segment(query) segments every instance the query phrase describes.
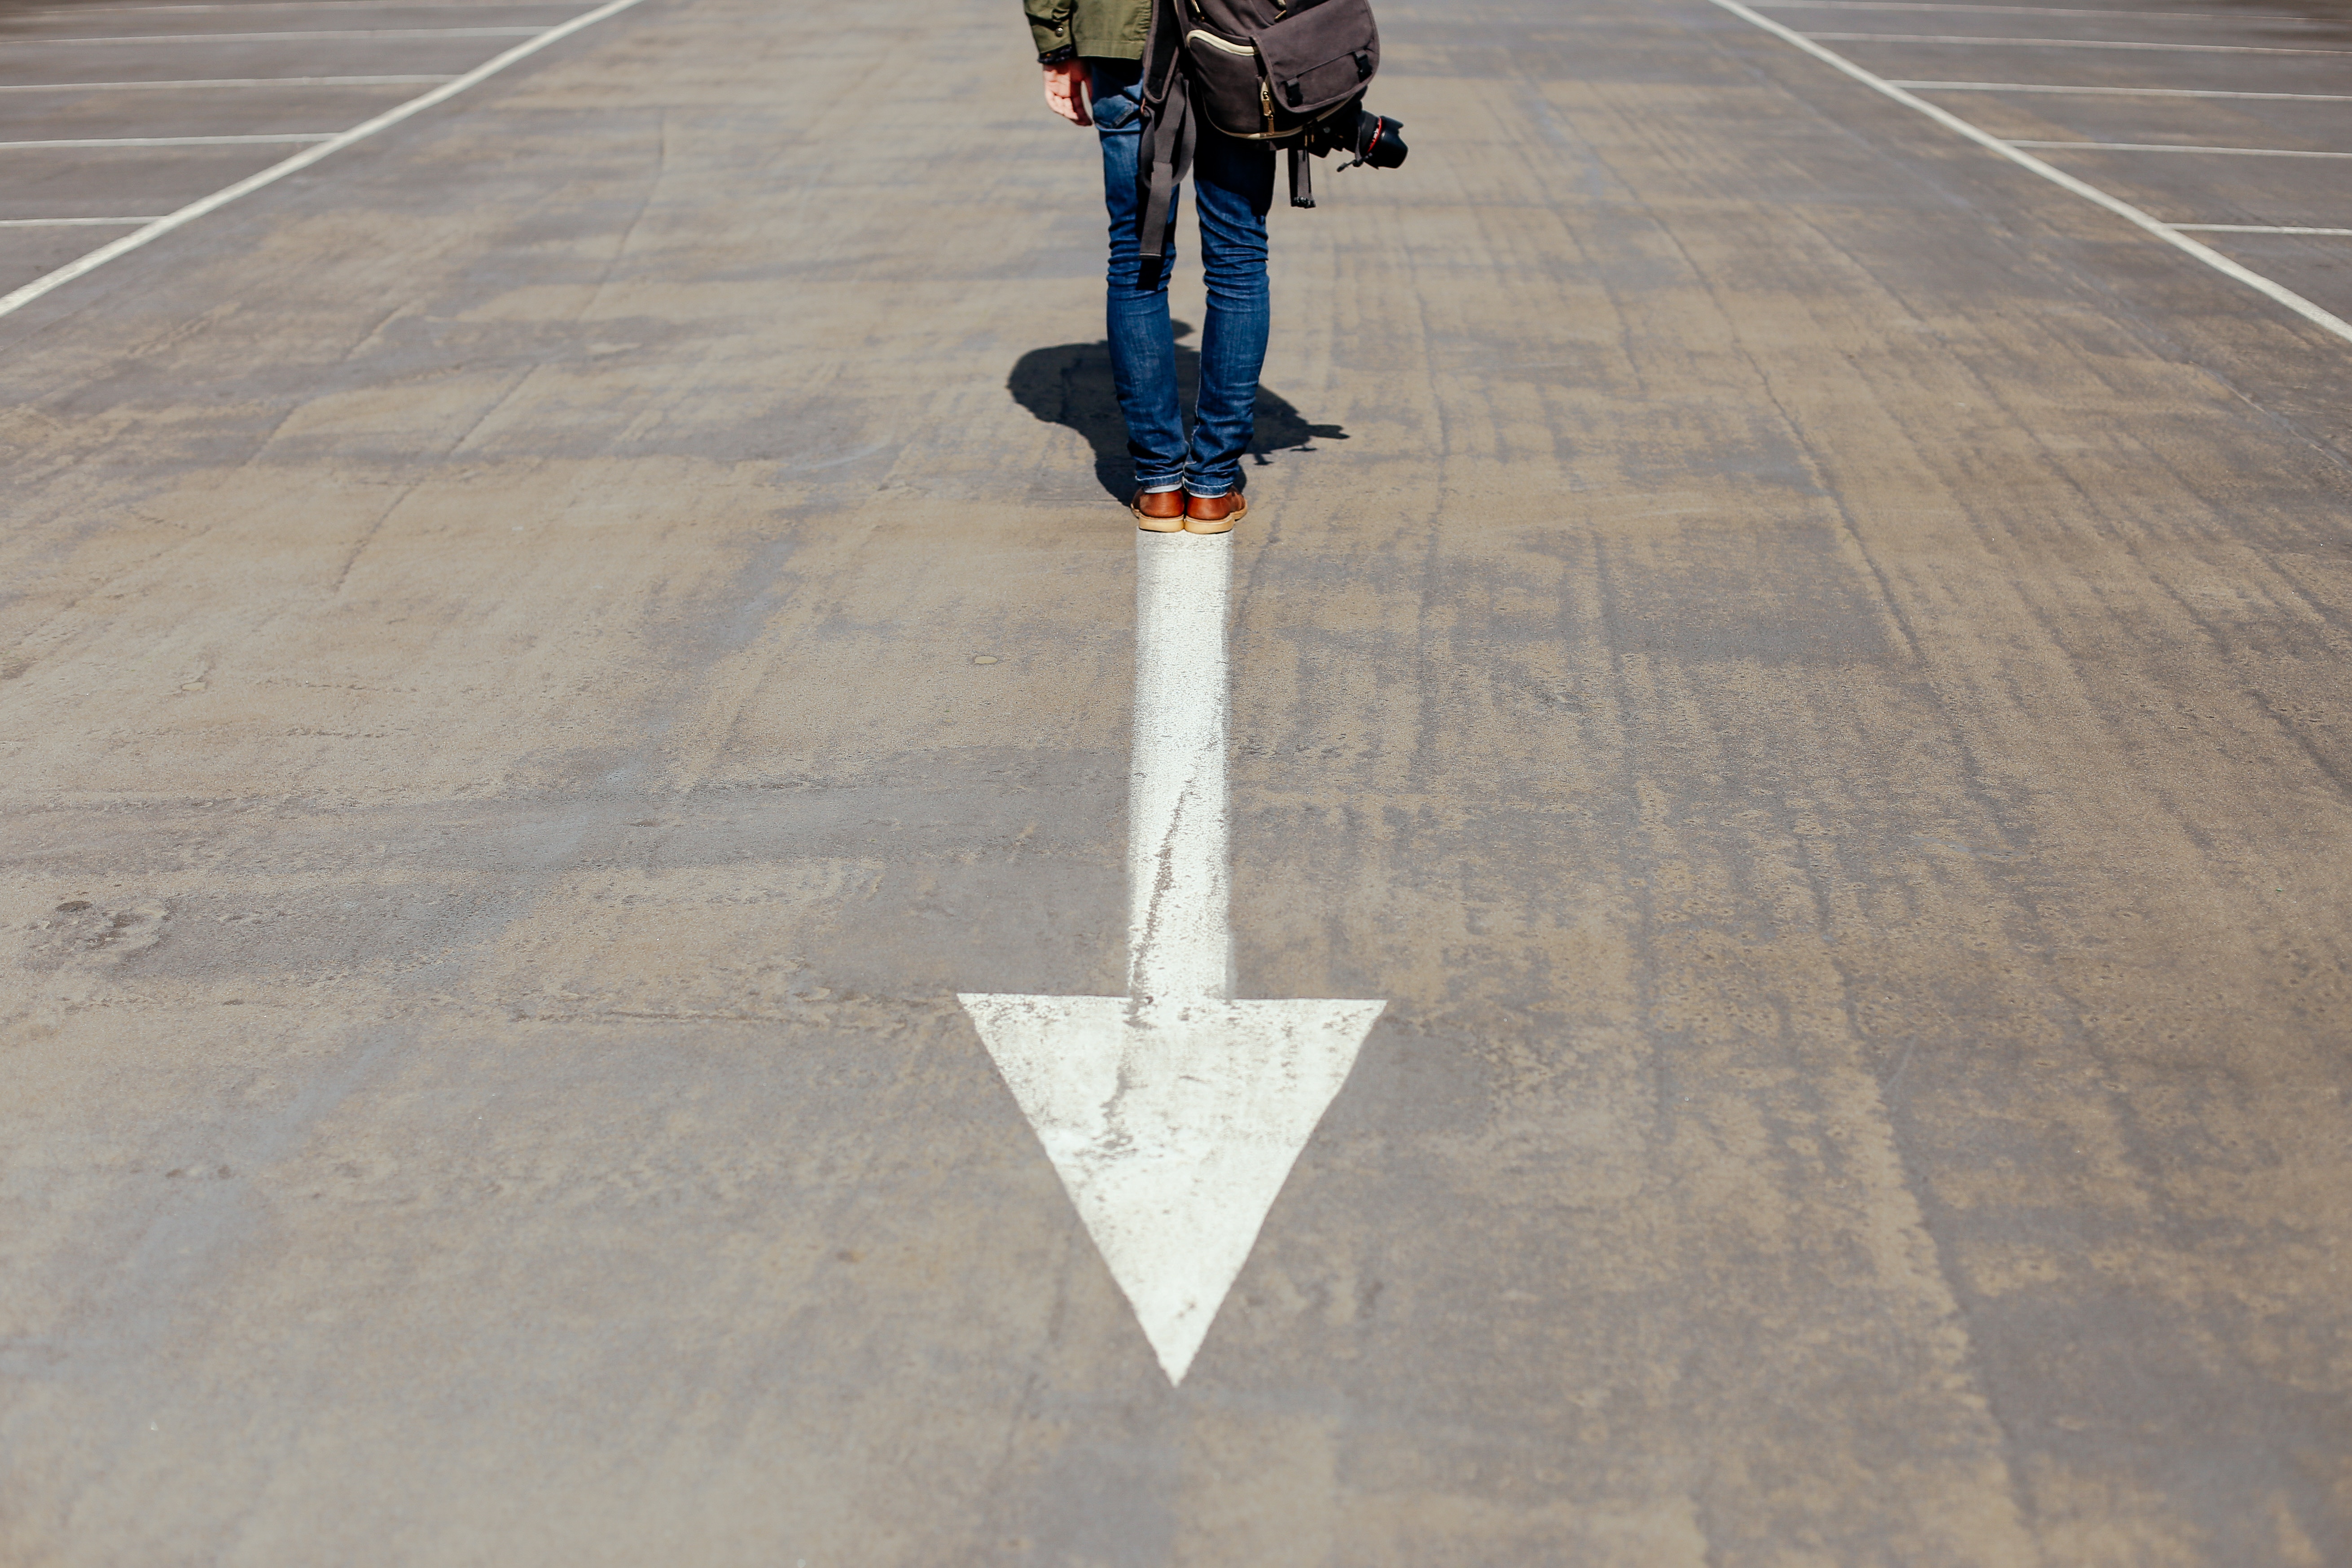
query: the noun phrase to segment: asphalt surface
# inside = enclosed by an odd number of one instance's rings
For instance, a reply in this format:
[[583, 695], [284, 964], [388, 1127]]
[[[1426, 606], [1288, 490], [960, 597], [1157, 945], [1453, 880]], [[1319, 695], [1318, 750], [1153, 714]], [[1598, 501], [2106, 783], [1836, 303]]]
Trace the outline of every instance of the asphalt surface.
[[[1242, 996], [1388, 999], [1181, 1387], [1171, 1389], [955, 994], [1121, 991], [1135, 552], [1099, 336], [1097, 167], [1087, 135], [1046, 118], [1010, 0], [882, 0], [847, 8], [646, 0], [463, 94], [0, 317], [0, 1562], [27, 1563], [2329, 1564], [2352, 1561], [2352, 344], [1705, 0], [1380, 4], [1387, 53], [1375, 102], [1410, 128], [1405, 169], [1324, 175], [1318, 212], [1276, 215], [1276, 339], [1234, 583], [1231, 879]], [[2352, 29], [2340, 7], [2141, 4], [2124, 9], [1768, 7], [1882, 78], [2002, 86], [1915, 89], [2006, 139], [2352, 153]], [[0, 9], [0, 141], [336, 133], [424, 89], [313, 79], [464, 72], [526, 35], [396, 38], [386, 28], [552, 26], [578, 5], [121, 7]], [[2352, 228], [2352, 159], [2087, 149], [2037, 152], [2169, 223]], [[0, 220], [155, 217], [285, 157], [296, 144], [0, 150]], [[2352, 314], [2352, 237], [2199, 233], [2323, 310]], [[131, 229], [0, 226], [0, 292]], [[309, 86], [66, 89], [43, 84], [293, 78]], [[2177, 50], [1887, 38], [2191, 44]]]

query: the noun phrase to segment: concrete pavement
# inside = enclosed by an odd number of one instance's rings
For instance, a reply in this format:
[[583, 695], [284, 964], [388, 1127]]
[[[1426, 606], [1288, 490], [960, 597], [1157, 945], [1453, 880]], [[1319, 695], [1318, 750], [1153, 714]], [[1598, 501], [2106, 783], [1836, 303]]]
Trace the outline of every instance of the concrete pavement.
[[[0, 1558], [14, 1563], [2326, 1563], [2352, 1558], [2347, 1099], [2352, 346], [1705, 1], [1382, 5], [1381, 107], [1409, 125], [1408, 166], [1319, 181], [1320, 210], [1276, 214], [1275, 420], [1234, 548], [1232, 913], [1240, 996], [1388, 1000], [1181, 1386], [1172, 1390], [955, 994], [1121, 994], [1135, 558], [1099, 362], [1097, 170], [1085, 136], [1044, 116], [1020, 24], [1002, 0], [811, 8], [648, 0], [485, 84], [0, 318], [1, 736]], [[2335, 163], [2275, 158], [2259, 212], [2141, 164], [2129, 195], [2169, 221], [2352, 227]], [[1977, 93], [2000, 136], [2209, 142], [2231, 100], [2147, 100], [2147, 119]], [[2314, 91], [2306, 56], [2183, 57], [2094, 49], [2107, 84]], [[207, 46], [214, 76], [403, 74], [413, 61], [280, 41]], [[44, 179], [181, 201], [235, 176], [107, 155]], [[2344, 249], [2271, 235], [2281, 279], [2340, 315]], [[2352, 48], [2322, 11], [2231, 35]], [[1906, 79], [2018, 79], [1924, 64], [1881, 42], [1867, 68]], [[2297, 100], [2302, 146], [2352, 148], [2345, 115]], [[1950, 35], [1966, 22], [1865, 26], [1781, 10], [1805, 29]], [[91, 243], [40, 231], [6, 288]], [[0, 93], [15, 139], [67, 111]], [[194, 78], [171, 47], [115, 74]]]

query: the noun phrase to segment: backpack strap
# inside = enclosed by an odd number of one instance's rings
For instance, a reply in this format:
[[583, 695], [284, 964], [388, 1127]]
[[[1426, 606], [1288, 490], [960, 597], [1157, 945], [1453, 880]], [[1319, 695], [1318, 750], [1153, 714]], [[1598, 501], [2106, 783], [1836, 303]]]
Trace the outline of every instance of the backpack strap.
[[1295, 208], [1313, 208], [1316, 205], [1312, 188], [1311, 162], [1308, 149], [1303, 138], [1286, 148], [1290, 205]]
[[1173, 204], [1176, 189], [1189, 171], [1195, 151], [1197, 132], [1190, 98], [1180, 79], [1177, 89], [1143, 126], [1139, 179], [1141, 185], [1140, 253], [1145, 264], [1163, 265], [1174, 227]]
[[1176, 189], [1190, 169], [1198, 136], [1187, 79], [1181, 68], [1183, 46], [1175, 0], [1155, 0], [1140, 87], [1142, 109], [1138, 163], [1140, 257], [1155, 276], [1165, 261], [1174, 225], [1172, 211]]

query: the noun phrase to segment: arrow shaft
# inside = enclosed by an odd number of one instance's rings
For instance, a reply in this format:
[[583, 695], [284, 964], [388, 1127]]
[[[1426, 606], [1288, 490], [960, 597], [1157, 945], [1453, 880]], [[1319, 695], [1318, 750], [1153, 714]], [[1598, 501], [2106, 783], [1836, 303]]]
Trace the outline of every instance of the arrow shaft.
[[1229, 675], [1226, 645], [1232, 554], [1229, 536], [1145, 535], [1138, 542], [1136, 676], [1129, 830], [1129, 996], [1163, 1002], [1230, 997], [1233, 990], [1227, 762]]

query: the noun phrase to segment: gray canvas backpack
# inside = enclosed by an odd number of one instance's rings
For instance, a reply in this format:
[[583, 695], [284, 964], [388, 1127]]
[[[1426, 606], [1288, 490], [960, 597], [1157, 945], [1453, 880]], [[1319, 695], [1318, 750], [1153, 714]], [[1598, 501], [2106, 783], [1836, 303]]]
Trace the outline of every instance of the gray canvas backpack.
[[[1147, 261], [1164, 258], [1174, 188], [1190, 167], [1200, 120], [1229, 137], [1264, 142], [1287, 149], [1292, 205], [1314, 206], [1307, 155], [1352, 149], [1359, 163], [1374, 160], [1369, 142], [1396, 124], [1362, 111], [1361, 98], [1380, 66], [1380, 40], [1370, 0], [1156, 0], [1143, 71], [1143, 157], [1139, 160], [1143, 212], [1142, 253]], [[1401, 142], [1389, 160], [1402, 158]]]

